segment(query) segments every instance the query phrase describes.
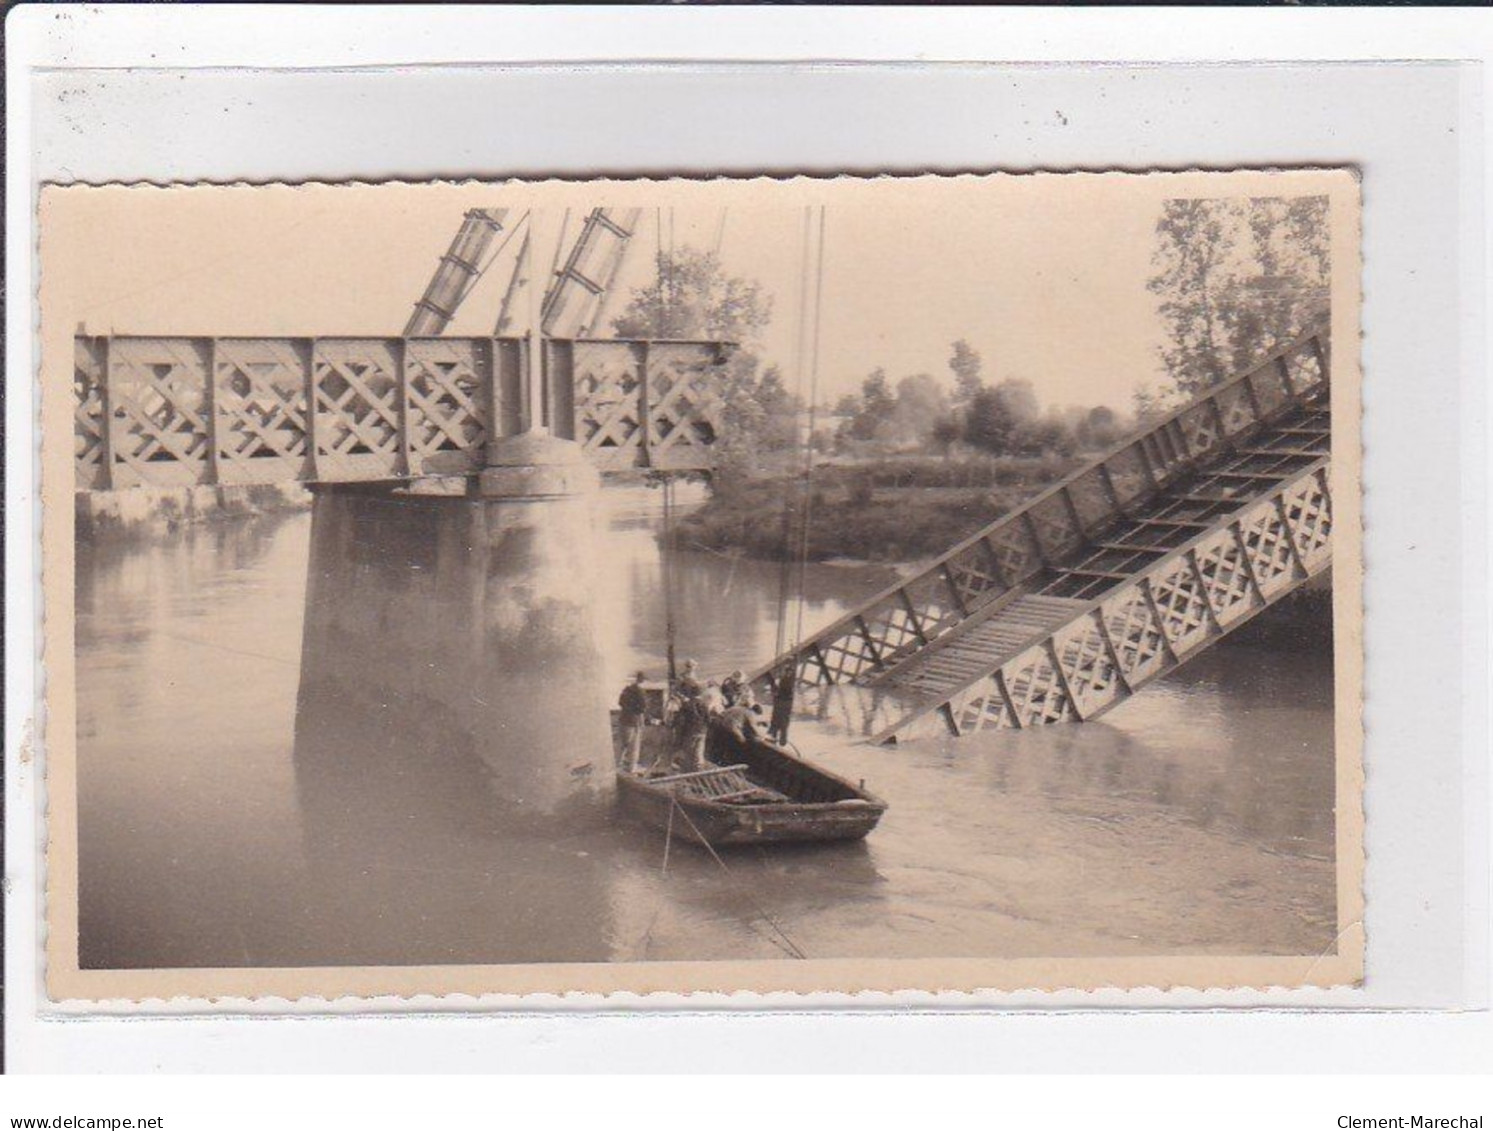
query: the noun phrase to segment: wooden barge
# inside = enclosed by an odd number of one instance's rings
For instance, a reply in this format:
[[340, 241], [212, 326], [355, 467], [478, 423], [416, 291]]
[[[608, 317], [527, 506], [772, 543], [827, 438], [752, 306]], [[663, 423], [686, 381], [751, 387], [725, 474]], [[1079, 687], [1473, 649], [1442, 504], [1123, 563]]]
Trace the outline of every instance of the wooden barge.
[[[673, 836], [712, 847], [778, 843], [842, 841], [865, 838], [876, 826], [888, 806], [862, 787], [811, 763], [762, 736], [744, 738], [717, 723], [711, 727], [705, 752], [711, 765], [704, 770], [656, 775], [628, 773], [619, 763], [617, 771], [618, 803], [631, 815]], [[645, 727], [644, 764], [668, 746], [669, 728], [656, 724]]]

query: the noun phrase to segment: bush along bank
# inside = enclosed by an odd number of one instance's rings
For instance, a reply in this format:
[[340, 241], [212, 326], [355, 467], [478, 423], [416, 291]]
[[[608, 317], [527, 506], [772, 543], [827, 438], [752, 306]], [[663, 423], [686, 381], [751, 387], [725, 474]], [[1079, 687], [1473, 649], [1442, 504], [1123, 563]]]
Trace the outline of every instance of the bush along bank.
[[[847, 559], [899, 564], [935, 556], [1012, 510], [1070, 469], [1068, 462], [1039, 457], [1032, 460], [981, 460], [976, 468], [940, 460], [885, 461], [875, 464], [816, 468], [808, 500], [809, 512], [807, 559], [812, 561]], [[739, 553], [766, 560], [797, 559], [800, 546], [789, 544], [789, 531], [800, 527], [796, 513], [785, 524], [784, 511], [802, 505], [802, 495], [792, 479], [776, 477], [714, 483], [711, 496], [701, 507], [680, 518], [675, 532], [680, 547]]]
[[298, 483], [233, 486], [207, 486], [165, 489], [136, 488], [116, 491], [85, 492], [75, 495], [75, 530], [78, 541], [142, 538], [172, 533], [188, 526], [310, 509], [310, 492]]

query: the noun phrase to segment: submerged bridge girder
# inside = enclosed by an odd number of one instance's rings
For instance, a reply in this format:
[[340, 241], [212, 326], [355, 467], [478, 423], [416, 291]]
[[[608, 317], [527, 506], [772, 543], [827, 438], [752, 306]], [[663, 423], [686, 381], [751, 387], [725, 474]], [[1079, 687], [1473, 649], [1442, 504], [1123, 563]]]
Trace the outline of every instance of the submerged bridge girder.
[[852, 730], [877, 743], [941, 732], [954, 734], [1094, 719], [1330, 567], [1332, 539], [1329, 341], [1325, 327], [1301, 338], [1256, 368], [1217, 386], [944, 554], [919, 574], [884, 591], [754, 674], [760, 680], [793, 664], [798, 711], [827, 717], [843, 710]]
[[600, 469], [709, 470], [720, 411], [716, 374], [730, 347], [713, 341], [545, 339], [541, 404], [528, 394], [528, 339], [517, 337], [224, 337], [79, 335], [75, 339], [75, 465], [77, 490], [305, 482], [327, 483], [383, 481], [475, 473], [485, 466], [488, 442], [524, 433], [536, 420], [562, 439], [574, 439]]

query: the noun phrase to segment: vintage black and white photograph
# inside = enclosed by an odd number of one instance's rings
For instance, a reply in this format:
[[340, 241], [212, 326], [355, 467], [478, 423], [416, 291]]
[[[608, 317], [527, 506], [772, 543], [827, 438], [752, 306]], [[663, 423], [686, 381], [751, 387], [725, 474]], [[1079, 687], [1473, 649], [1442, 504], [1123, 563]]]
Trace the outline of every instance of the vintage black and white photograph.
[[918, 990], [1354, 984], [1362, 975], [1357, 178], [1345, 170], [754, 180], [43, 188], [40, 251], [50, 590], [49, 986], [56, 997], [700, 990]]

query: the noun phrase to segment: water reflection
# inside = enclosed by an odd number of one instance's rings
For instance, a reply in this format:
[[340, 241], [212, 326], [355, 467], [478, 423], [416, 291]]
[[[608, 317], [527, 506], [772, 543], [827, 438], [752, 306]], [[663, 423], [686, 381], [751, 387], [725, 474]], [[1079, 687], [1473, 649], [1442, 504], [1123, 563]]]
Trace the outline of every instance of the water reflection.
[[[698, 657], [710, 672], [724, 673], [738, 667], [752, 669], [774, 655], [778, 640], [779, 564], [716, 552], [681, 547], [674, 581], [679, 655]], [[660, 518], [658, 492], [640, 488], [606, 492], [607, 522], [603, 537], [601, 586], [602, 640], [610, 682], [617, 683], [640, 666], [660, 671], [665, 657], [665, 606], [657, 535]], [[895, 572], [886, 567], [812, 564], [805, 571], [801, 618], [806, 626], [828, 622], [894, 581]], [[790, 628], [801, 616], [796, 592], [788, 610]]]
[[[806, 752], [892, 802], [880, 828], [863, 844], [734, 852], [723, 867], [703, 852], [664, 839], [599, 807], [542, 829], [514, 821], [509, 790], [493, 773], [506, 741], [477, 704], [458, 710], [449, 691], [475, 653], [452, 645], [463, 610], [454, 594], [436, 632], [418, 637], [374, 601], [355, 663], [380, 673], [379, 690], [308, 685], [297, 717], [309, 520], [245, 521], [133, 547], [79, 548], [80, 944], [84, 966], [245, 965], [722, 959], [853, 956], [879, 957], [1321, 951], [1334, 937], [1331, 668], [1324, 656], [1217, 648], [1096, 723], [871, 749], [810, 725], [796, 735]], [[607, 491], [599, 586], [601, 663], [610, 689], [639, 665], [661, 671], [664, 646], [654, 492]], [[775, 646], [778, 569], [772, 564], [688, 551], [679, 555], [681, 647], [715, 673], [761, 661]], [[417, 596], [431, 581], [439, 538], [417, 539], [369, 562], [357, 585]], [[805, 621], [819, 624], [889, 581], [890, 570], [815, 567]]]

